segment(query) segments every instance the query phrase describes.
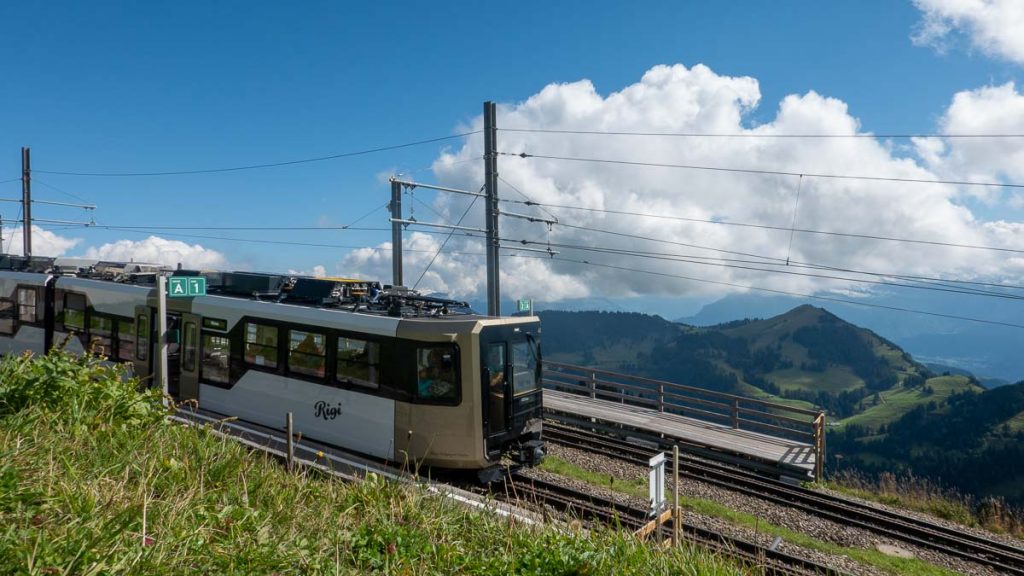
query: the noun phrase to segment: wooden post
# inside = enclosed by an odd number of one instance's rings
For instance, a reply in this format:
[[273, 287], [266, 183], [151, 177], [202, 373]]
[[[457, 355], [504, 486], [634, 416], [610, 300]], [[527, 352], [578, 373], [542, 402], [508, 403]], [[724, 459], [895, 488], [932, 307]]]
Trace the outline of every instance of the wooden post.
[[596, 373], [591, 373], [590, 376], [589, 386], [590, 392], [590, 398], [595, 400], [596, 396]]
[[819, 412], [819, 415], [815, 418], [814, 425], [814, 433], [815, 437], [814, 441], [815, 449], [815, 468], [814, 473], [816, 482], [822, 482], [823, 478], [825, 454], [826, 417], [824, 412]]
[[658, 404], [659, 412], [664, 412], [664, 400], [665, 402], [664, 394], [664, 384], [659, 382], [658, 387]]
[[679, 447], [677, 443], [673, 447], [674, 471], [674, 478], [673, 487], [674, 491], [673, 514], [673, 522], [672, 543], [673, 547], [678, 547], [680, 542], [680, 534], [682, 517], [679, 505], [679, 468], [680, 464], [679, 453]]
[[731, 416], [732, 420], [732, 424], [734, 429], [739, 429], [739, 398], [734, 398], [732, 402]]
[[286, 416], [287, 449], [287, 455], [286, 468], [288, 472], [292, 472], [294, 463], [294, 445], [293, 441], [294, 437], [293, 432], [293, 416], [292, 412], [288, 412]]

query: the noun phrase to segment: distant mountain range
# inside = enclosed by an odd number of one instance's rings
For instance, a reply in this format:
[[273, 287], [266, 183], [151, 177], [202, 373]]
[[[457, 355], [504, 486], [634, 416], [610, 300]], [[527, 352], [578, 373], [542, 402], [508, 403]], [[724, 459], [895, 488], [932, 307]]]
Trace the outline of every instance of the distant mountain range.
[[[705, 306], [695, 315], [678, 318], [678, 322], [700, 326], [708, 326], [743, 318], [765, 318], [777, 315], [802, 304], [823, 305], [840, 317], [884, 336], [912, 354], [918, 361], [967, 370], [992, 386], [1024, 379], [1024, 363], [1021, 353], [1024, 348], [1024, 329], [1012, 327], [897, 311], [890, 309], [780, 296], [767, 296], [747, 294], [728, 296]], [[1014, 300], [991, 298], [969, 298], [940, 293], [917, 294], [912, 298], [903, 293], [893, 294], [878, 293], [863, 299], [865, 304], [924, 311], [1024, 325], [1024, 307]], [[851, 302], [859, 299], [847, 297]]]

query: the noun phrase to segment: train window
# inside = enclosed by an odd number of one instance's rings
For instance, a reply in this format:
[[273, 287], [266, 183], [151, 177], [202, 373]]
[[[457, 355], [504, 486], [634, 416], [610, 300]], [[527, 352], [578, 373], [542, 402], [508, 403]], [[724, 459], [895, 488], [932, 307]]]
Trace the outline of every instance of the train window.
[[89, 321], [89, 350], [95, 354], [109, 357], [111, 353], [113, 330], [113, 321], [111, 318], [94, 314], [91, 314]]
[[135, 338], [133, 321], [120, 319], [117, 322], [117, 359], [124, 361], [131, 361], [135, 348]]
[[36, 299], [37, 301], [37, 292], [35, 288], [19, 288], [17, 292], [18, 306], [18, 318], [19, 322], [32, 323], [36, 322], [37, 312]]
[[196, 326], [195, 322], [186, 322], [184, 327], [182, 364], [184, 371], [193, 372], [195, 369], [195, 362], [197, 349]]
[[149, 320], [147, 315], [141, 314], [137, 316], [136, 329], [136, 358], [143, 361], [147, 360], [149, 347]]
[[65, 294], [64, 302], [63, 323], [66, 331], [75, 331], [81, 333], [85, 331], [85, 320], [86, 300], [83, 294]]
[[417, 347], [417, 399], [446, 403], [457, 401], [458, 395], [455, 346], [450, 345]]
[[538, 388], [537, 375], [537, 369], [538, 361], [533, 349], [529, 342], [522, 341], [513, 343], [511, 347], [512, 351], [512, 365], [514, 394], [519, 394], [536, 390]]
[[203, 333], [202, 341], [201, 379], [212, 382], [225, 384], [229, 383], [230, 347], [230, 339], [224, 336]]
[[14, 333], [15, 317], [15, 307], [13, 301], [6, 299], [0, 299], [0, 333], [9, 335]]
[[322, 334], [295, 330], [290, 330], [288, 368], [291, 372], [319, 377], [324, 377], [326, 366], [326, 336]]
[[380, 369], [380, 347], [379, 343], [344, 337], [339, 337], [337, 343], [337, 379], [341, 382], [350, 382], [357, 385], [376, 389], [379, 385]]
[[247, 322], [245, 326], [244, 339], [244, 351], [245, 361], [250, 364], [271, 368], [277, 368], [278, 340], [278, 328], [276, 327]]

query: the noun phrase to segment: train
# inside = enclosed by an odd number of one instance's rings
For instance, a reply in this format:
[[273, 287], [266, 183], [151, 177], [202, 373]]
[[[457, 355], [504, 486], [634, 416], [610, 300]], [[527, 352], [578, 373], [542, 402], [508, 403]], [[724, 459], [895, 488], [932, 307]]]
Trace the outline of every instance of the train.
[[491, 317], [475, 313], [466, 302], [423, 295], [407, 288], [351, 278], [321, 278], [285, 274], [191, 270], [141, 263], [59, 258], [0, 256], [0, 354], [45, 353], [58, 345], [77, 353], [91, 352], [128, 365], [144, 384], [155, 385], [154, 370], [159, 365], [157, 276], [205, 278], [206, 295], [166, 299], [168, 394], [180, 404], [278, 429], [292, 412], [295, 432], [313, 440], [404, 466], [475, 472], [483, 482], [498, 478], [506, 465], [536, 465], [543, 457], [540, 322], [535, 316]]

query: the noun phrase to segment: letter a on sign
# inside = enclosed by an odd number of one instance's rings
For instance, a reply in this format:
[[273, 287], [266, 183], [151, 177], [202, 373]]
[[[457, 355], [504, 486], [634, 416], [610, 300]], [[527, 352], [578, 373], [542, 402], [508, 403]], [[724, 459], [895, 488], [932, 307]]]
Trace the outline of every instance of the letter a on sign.
[[171, 296], [186, 296], [187, 294], [185, 282], [177, 279], [170, 279], [172, 280], [169, 284], [169, 292]]

